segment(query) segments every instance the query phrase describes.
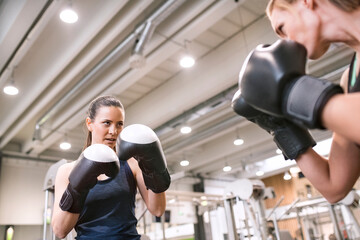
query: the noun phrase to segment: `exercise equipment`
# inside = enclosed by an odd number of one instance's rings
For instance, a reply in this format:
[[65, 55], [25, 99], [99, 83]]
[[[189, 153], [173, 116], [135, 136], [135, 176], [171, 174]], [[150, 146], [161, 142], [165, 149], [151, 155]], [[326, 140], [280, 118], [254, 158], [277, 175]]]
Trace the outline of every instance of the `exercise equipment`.
[[355, 190], [351, 190], [343, 199], [336, 204], [340, 206], [340, 212], [342, 217], [343, 223], [343, 227], [342, 229], [340, 225], [339, 227], [340, 229], [340, 233], [344, 233], [345, 230], [347, 232], [346, 233], [350, 239], [360, 239], [360, 226], [358, 221], [354, 215], [353, 210], [351, 210], [359, 207], [359, 196]]
[[[274, 198], [275, 196], [274, 190], [271, 188], [266, 188], [263, 182], [259, 180], [240, 179], [231, 183], [227, 186], [225, 190], [226, 194], [231, 196], [226, 199], [224, 203], [226, 212], [228, 228], [229, 228], [229, 240], [236, 239], [234, 240], [240, 239], [238, 235], [242, 238], [246, 237], [250, 239], [252, 231], [254, 236], [258, 239], [267, 239], [269, 230], [267, 224], [267, 220], [265, 216], [265, 209], [264, 205], [263, 200], [269, 198]], [[243, 203], [245, 213], [249, 219], [251, 227], [245, 224], [246, 228], [245, 231], [240, 231], [240, 234], [238, 234], [238, 230], [236, 227], [235, 222], [233, 218], [233, 213], [232, 204], [234, 204], [234, 198]]]
[[[56, 239], [55, 234], [54, 234], [50, 225], [51, 222], [52, 212], [54, 201], [54, 192], [55, 180], [57, 172], [60, 166], [70, 161], [63, 159], [59, 161], [50, 166], [45, 176], [44, 185], [43, 189], [45, 192], [45, 202], [43, 218], [43, 240], [47, 240], [51, 239], [54, 240]], [[67, 239], [71, 240], [73, 239], [72, 232], [70, 232], [66, 238]]]
[[268, 215], [266, 219], [268, 220], [266, 221], [272, 220], [275, 230], [275, 234], [277, 239], [280, 239], [280, 234], [277, 222], [277, 218], [275, 210], [276, 210], [279, 205], [280, 205], [284, 198], [284, 196], [281, 196], [279, 200], [277, 201], [275, 205], [271, 211]]

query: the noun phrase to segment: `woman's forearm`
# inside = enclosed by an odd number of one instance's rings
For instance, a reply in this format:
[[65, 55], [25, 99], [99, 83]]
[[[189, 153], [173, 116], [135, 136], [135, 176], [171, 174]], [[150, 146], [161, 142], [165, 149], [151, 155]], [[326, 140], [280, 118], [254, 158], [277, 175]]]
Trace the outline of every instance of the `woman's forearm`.
[[54, 209], [52, 220], [52, 222], [51, 222], [54, 234], [61, 239], [66, 237], [69, 232], [73, 229], [78, 219], [79, 215], [80, 214], [75, 214], [67, 212], [65, 212], [60, 209]]
[[155, 193], [150, 190], [148, 192], [148, 199], [149, 201], [148, 206], [148, 210], [154, 215], [159, 217], [160, 216], [164, 213], [166, 206], [166, 196], [165, 192], [159, 193]]
[[328, 160], [317, 154], [314, 150], [310, 149], [295, 160], [305, 176], [322, 195], [330, 202], [336, 202], [342, 199], [351, 189], [355, 183], [359, 175], [360, 163], [359, 159], [360, 155], [356, 144], [337, 134], [334, 134], [333, 142]]

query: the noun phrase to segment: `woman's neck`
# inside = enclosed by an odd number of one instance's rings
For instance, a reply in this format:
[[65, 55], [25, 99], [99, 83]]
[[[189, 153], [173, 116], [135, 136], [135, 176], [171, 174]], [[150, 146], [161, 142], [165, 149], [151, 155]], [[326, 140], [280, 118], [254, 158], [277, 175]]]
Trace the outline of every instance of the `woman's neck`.
[[353, 48], [356, 52], [360, 53], [360, 8], [354, 11], [350, 12], [346, 12], [340, 9], [332, 4], [328, 1], [324, 1], [324, 7], [318, 7], [317, 9], [318, 13], [322, 20], [322, 29], [324, 37], [330, 42], [342, 42]]
[[96, 178], [100, 181], [107, 180], [109, 177], [107, 175], [103, 174], [100, 175]]

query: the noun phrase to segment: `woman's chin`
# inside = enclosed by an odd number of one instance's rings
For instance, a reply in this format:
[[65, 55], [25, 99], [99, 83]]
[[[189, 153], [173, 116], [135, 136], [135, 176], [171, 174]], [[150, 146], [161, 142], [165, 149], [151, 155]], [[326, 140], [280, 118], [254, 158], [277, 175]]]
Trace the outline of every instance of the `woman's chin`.
[[108, 146], [113, 149], [114, 148], [116, 143], [110, 142], [112, 143], [106, 142], [103, 143], [103, 144]]
[[313, 51], [308, 51], [309, 53], [308, 57], [310, 58], [308, 59], [314, 60], [318, 59], [324, 55], [327, 51], [329, 49], [330, 45], [325, 45], [327, 46], [318, 46], [313, 49]]

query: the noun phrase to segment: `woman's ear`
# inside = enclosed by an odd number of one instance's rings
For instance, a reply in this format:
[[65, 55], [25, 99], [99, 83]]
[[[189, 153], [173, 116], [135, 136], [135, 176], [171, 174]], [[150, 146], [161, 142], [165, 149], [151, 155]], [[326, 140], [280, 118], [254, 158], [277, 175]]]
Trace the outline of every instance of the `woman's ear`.
[[90, 118], [88, 116], [86, 119], [86, 126], [89, 131], [92, 132], [92, 122]]
[[303, 0], [304, 5], [309, 9], [313, 9], [314, 8], [315, 0]]

